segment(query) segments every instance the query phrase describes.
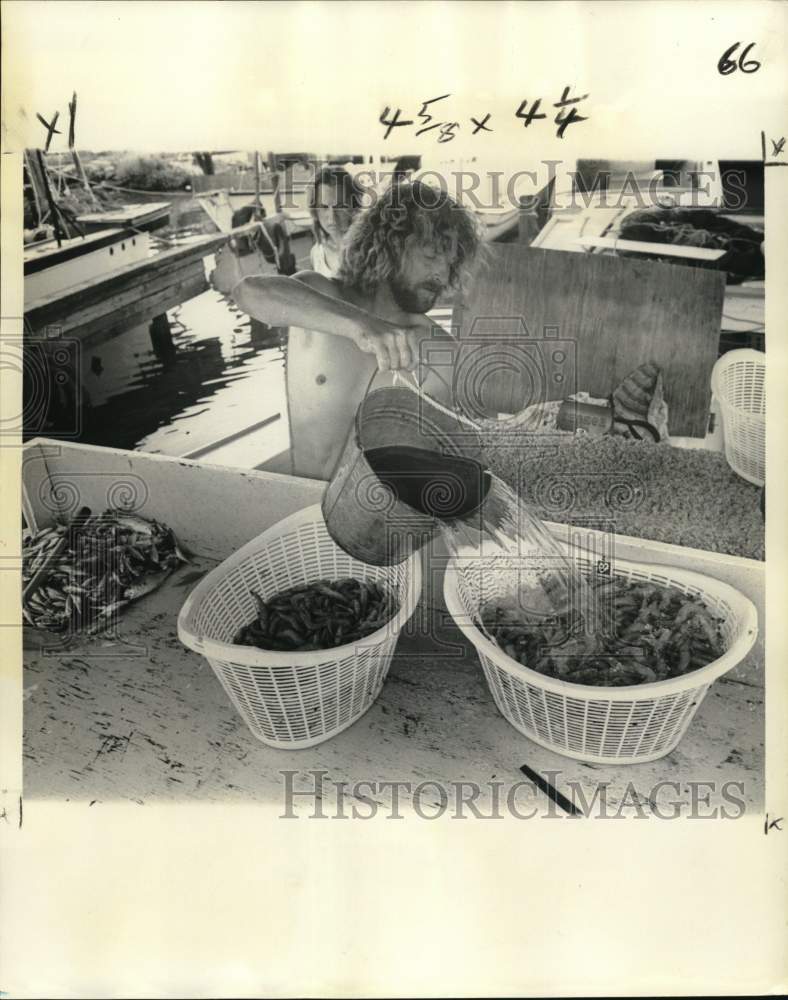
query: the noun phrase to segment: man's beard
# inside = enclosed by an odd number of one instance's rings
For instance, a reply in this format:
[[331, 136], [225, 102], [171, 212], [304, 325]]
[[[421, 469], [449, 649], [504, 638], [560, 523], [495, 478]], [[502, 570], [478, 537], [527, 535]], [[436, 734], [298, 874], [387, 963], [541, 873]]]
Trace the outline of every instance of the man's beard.
[[423, 313], [433, 308], [441, 293], [442, 289], [436, 285], [428, 283], [414, 286], [403, 284], [399, 278], [389, 278], [389, 284], [392, 295], [399, 308], [408, 313]]

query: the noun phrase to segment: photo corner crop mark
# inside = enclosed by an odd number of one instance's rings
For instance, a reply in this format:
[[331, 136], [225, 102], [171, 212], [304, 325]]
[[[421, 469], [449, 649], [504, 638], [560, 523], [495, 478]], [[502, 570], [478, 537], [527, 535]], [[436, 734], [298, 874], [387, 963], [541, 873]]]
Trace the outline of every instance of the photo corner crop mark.
[[[24, 819], [22, 794], [14, 796], [17, 800], [17, 810], [6, 804], [0, 805], [0, 820], [8, 825], [15, 825], [17, 829], [22, 829]], [[6, 794], [4, 789], [2, 795]], [[16, 811], [16, 816], [13, 815]]]
[[766, 131], [761, 131], [761, 139], [762, 157], [765, 167], [782, 166], [788, 166], [788, 152], [786, 149], [786, 136], [775, 137], [767, 136]]

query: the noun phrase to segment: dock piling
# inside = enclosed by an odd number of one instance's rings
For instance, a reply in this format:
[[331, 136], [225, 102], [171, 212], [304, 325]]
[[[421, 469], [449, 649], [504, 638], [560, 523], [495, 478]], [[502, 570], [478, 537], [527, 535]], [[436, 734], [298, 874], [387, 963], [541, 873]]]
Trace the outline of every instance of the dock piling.
[[169, 317], [165, 312], [154, 317], [149, 326], [149, 331], [152, 347], [157, 358], [166, 366], [173, 364], [175, 359], [176, 349], [173, 341]]

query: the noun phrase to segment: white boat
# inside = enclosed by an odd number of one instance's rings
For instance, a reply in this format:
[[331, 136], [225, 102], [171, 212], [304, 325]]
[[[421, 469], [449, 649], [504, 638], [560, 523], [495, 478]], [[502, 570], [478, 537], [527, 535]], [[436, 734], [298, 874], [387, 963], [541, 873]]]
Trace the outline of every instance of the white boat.
[[150, 238], [148, 233], [115, 228], [61, 241], [60, 246], [54, 238], [25, 246], [23, 256], [25, 302], [31, 302], [108, 274], [125, 266], [146, 259], [150, 253]]

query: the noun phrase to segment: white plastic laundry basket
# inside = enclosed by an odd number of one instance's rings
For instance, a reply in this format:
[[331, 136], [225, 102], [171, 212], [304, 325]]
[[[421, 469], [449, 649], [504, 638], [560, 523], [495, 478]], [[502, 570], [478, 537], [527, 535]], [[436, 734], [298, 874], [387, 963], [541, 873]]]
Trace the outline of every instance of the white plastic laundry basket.
[[719, 403], [723, 425], [725, 455], [731, 468], [742, 477], [759, 486], [764, 486], [765, 471], [766, 360], [764, 352], [748, 349], [727, 352], [716, 363], [712, 371], [711, 382], [712, 391]]
[[[465, 565], [455, 559], [448, 567], [444, 586], [445, 602], [456, 623], [477, 650], [486, 680], [498, 709], [513, 726], [531, 740], [562, 755], [584, 761], [624, 764], [656, 760], [677, 746], [711, 683], [741, 661], [752, 647], [757, 634], [757, 612], [751, 601], [729, 585], [696, 573], [675, 568], [615, 561], [614, 574], [625, 579], [674, 586], [686, 593], [700, 595], [716, 616], [724, 618], [722, 629], [726, 653], [704, 667], [680, 677], [641, 685], [604, 688], [572, 683], [544, 675], [521, 665], [485, 636], [474, 623], [482, 604], [504, 596], [496, 592], [496, 572], [479, 572], [472, 560]], [[590, 573], [597, 559], [574, 552], [573, 559], [581, 572]]]
[[[373, 567], [346, 555], [330, 538], [318, 504], [294, 513], [255, 538], [206, 575], [186, 600], [178, 619], [178, 636], [187, 647], [204, 655], [239, 713], [257, 738], [272, 747], [298, 749], [321, 743], [350, 726], [370, 707], [381, 690], [399, 634], [415, 609], [421, 591], [421, 566], [418, 554], [393, 567]], [[274, 652], [232, 643], [239, 629], [256, 617], [256, 606], [250, 591], [257, 590], [266, 600], [284, 589], [324, 578], [337, 579], [344, 577], [381, 582], [399, 602], [399, 611], [389, 623], [358, 642], [326, 650], [298, 652]]]

